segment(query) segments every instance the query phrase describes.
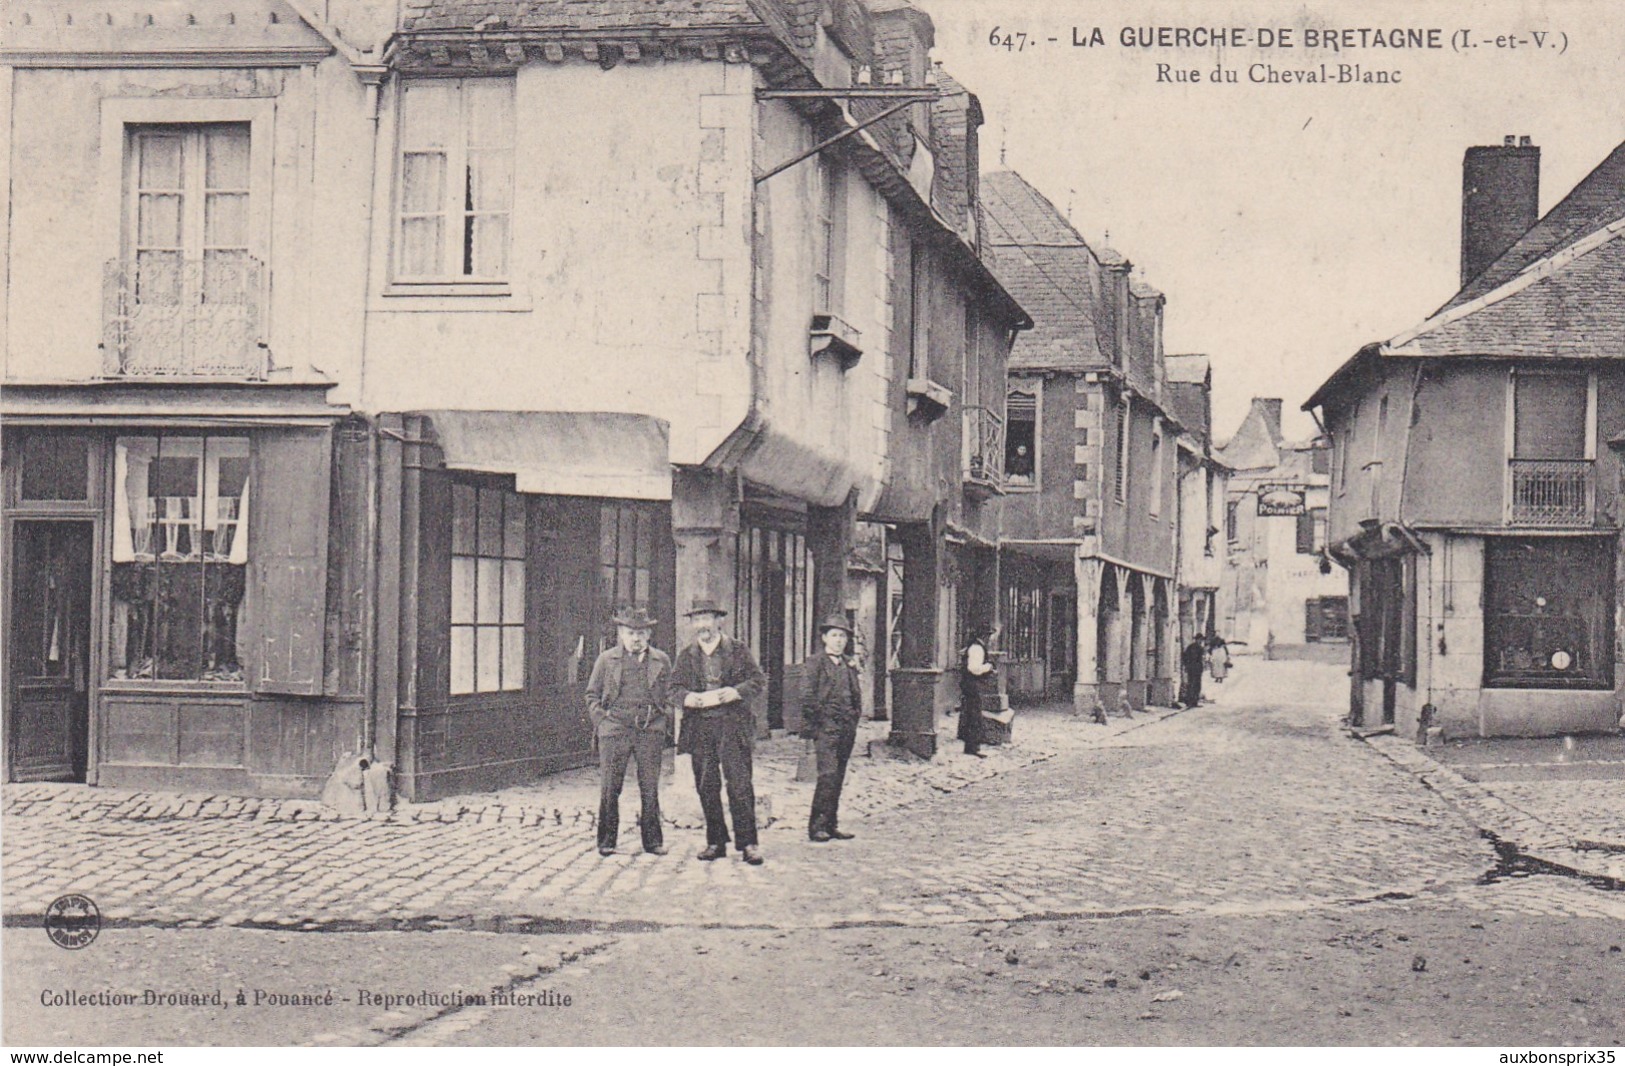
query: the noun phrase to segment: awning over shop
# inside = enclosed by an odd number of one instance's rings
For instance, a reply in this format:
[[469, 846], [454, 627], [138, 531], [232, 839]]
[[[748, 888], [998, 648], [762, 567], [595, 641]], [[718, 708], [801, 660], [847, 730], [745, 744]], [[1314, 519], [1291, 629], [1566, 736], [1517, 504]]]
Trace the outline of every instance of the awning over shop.
[[537, 412], [431, 410], [415, 412], [431, 421], [448, 469], [514, 475], [518, 492], [670, 501], [672, 494], [668, 423], [651, 416], [608, 412]]

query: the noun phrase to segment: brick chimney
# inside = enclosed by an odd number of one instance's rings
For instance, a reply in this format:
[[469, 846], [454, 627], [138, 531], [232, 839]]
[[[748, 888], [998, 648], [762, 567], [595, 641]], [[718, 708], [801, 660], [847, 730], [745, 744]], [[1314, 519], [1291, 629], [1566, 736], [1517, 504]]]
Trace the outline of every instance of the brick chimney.
[[1464, 288], [1512, 245], [1538, 220], [1540, 150], [1527, 135], [1519, 138], [1507, 134], [1502, 145], [1469, 147], [1464, 155], [1463, 176], [1461, 250], [1461, 283]]

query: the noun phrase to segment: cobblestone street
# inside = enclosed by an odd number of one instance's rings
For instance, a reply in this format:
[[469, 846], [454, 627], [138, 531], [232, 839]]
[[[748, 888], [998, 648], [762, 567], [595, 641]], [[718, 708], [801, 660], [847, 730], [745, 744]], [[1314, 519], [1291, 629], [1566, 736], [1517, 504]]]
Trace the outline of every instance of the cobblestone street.
[[[71, 890], [89, 894], [112, 922], [364, 926], [554, 922], [823, 926], [881, 921], [910, 923], [1145, 911], [1249, 913], [1400, 895], [1466, 892], [1497, 863], [1496, 853], [1458, 809], [1341, 730], [1334, 707], [1316, 698], [1332, 690], [1334, 667], [1291, 662], [1246, 664], [1214, 704], [1181, 714], [1144, 715], [1103, 728], [1053, 711], [1024, 717], [1016, 744], [985, 761], [970, 761], [947, 746], [931, 765], [856, 760], [847, 822], [858, 839], [823, 847], [804, 840], [805, 792], [768, 759], [763, 790], [778, 808], [766, 842], [768, 866], [693, 862], [699, 832], [675, 828], [668, 857], [638, 855], [629, 836], [611, 860], [596, 855], [583, 788], [534, 789], [401, 811], [389, 819], [332, 819], [313, 803], [144, 798], [105, 808], [94, 790], [22, 785], [8, 790], [5, 843], [5, 909], [10, 923], [41, 913], [52, 898]], [[684, 761], [665, 786], [676, 811], [693, 804]]]
[[[1427, 780], [1438, 768], [1412, 747], [1418, 767], [1346, 733], [1333, 703], [1342, 671], [1320, 663], [1244, 661], [1211, 704], [1183, 713], [1163, 711], [1097, 726], [1055, 710], [1017, 718], [1017, 743], [979, 762], [945, 749], [930, 765], [859, 759], [853, 765], [852, 842], [816, 845], [805, 840], [803, 787], [769, 756], [764, 776], [779, 821], [765, 834], [766, 866], [694, 862], [700, 832], [673, 828], [668, 857], [638, 855], [624, 830], [621, 853], [607, 860], [596, 854], [590, 822], [567, 812], [568, 780], [511, 795], [401, 810], [389, 818], [332, 819], [311, 804], [101, 796], [94, 790], [28, 785], [8, 789], [4, 841], [7, 944], [32, 931], [49, 900], [72, 890], [94, 898], [115, 937], [123, 925], [332, 931], [435, 930], [563, 932], [636, 944], [641, 933], [729, 929], [800, 934], [854, 928], [912, 928], [1020, 921], [1249, 919], [1337, 913], [1351, 906], [1380, 914], [1416, 906], [1448, 912], [1621, 921], [1625, 896], [1603, 884], [1511, 867], [1471, 818], [1474, 805]], [[689, 787], [685, 759], [667, 791]]]

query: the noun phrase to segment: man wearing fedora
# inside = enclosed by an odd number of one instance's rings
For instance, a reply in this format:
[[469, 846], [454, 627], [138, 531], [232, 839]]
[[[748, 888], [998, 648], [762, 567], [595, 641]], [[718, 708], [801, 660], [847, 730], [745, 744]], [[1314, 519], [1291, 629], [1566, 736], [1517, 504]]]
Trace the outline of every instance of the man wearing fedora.
[[765, 688], [765, 676], [747, 647], [721, 631], [726, 612], [714, 600], [700, 599], [685, 613], [696, 639], [678, 654], [669, 691], [673, 705], [682, 707], [678, 751], [690, 753], [697, 789], [706, 821], [707, 845], [696, 857], [709, 862], [725, 856], [730, 837], [721, 798], [722, 785], [725, 778], [735, 841], [746, 863], [762, 865], [755, 814], [752, 759], [756, 723], [750, 701]]
[[803, 736], [813, 738], [818, 772], [809, 825], [809, 838], [816, 843], [851, 839], [853, 834], [838, 829], [838, 807], [847, 766], [853, 749], [862, 706], [858, 670], [845, 655], [853, 633], [843, 616], [830, 615], [819, 630], [824, 652], [807, 663], [801, 694]]
[[668, 733], [668, 687], [672, 673], [670, 657], [649, 643], [655, 621], [645, 608], [622, 608], [613, 615], [618, 637], [616, 645], [601, 653], [595, 662], [586, 691], [587, 708], [595, 730], [600, 759], [601, 787], [597, 842], [600, 855], [607, 857], [615, 853], [618, 837], [620, 796], [629, 759], [635, 760], [641, 801], [640, 824], [643, 850], [656, 855], [665, 855], [658, 791], [662, 755]]

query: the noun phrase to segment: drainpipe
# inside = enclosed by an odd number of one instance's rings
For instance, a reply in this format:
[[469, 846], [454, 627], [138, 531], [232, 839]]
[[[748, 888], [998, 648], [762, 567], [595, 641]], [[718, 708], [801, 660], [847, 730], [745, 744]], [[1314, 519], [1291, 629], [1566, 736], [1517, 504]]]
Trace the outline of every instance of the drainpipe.
[[[363, 577], [365, 651], [362, 657], [362, 686], [364, 705], [361, 749], [373, 762], [380, 761], [375, 749], [379, 708], [376, 662], [378, 652], [379, 538], [380, 488], [378, 470], [380, 458], [377, 424], [369, 424], [367, 438], [366, 531], [365, 540], [367, 557]], [[366, 227], [364, 279], [358, 377], [358, 405], [364, 403], [370, 315], [374, 234], [378, 205], [374, 202]], [[386, 67], [379, 66], [357, 69], [365, 85], [365, 111], [372, 128], [372, 147], [367, 186], [369, 199], [375, 191], [378, 169], [380, 107], [381, 103], [380, 84], [386, 74]], [[396, 752], [386, 752], [383, 761], [394, 765]]]

